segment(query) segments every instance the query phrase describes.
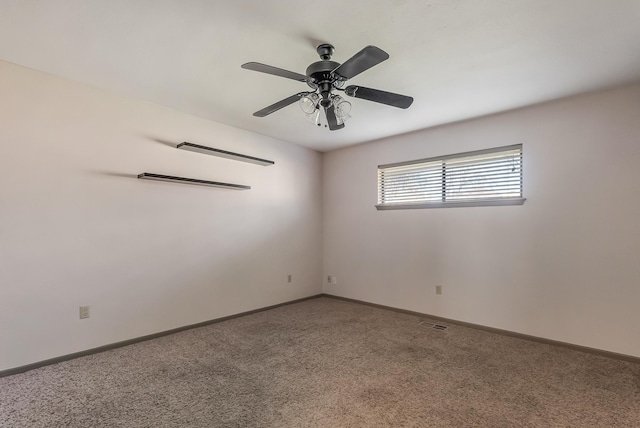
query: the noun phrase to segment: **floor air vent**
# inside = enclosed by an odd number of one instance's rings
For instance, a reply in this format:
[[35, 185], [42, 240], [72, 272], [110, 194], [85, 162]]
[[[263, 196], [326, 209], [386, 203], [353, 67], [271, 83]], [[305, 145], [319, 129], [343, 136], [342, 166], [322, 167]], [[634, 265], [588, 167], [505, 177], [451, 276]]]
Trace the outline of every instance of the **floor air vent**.
[[440, 324], [430, 322], [426, 320], [424, 320], [420, 322], [420, 325], [422, 325], [430, 327], [437, 330], [443, 331], [448, 329], [448, 326]]

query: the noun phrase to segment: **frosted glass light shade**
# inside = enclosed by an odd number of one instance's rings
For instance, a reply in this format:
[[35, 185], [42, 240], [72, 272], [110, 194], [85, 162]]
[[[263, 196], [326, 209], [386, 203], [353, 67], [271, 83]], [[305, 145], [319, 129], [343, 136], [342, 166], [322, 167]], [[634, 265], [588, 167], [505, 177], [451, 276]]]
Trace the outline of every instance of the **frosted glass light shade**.
[[319, 109], [315, 109], [313, 113], [307, 114], [309, 113], [305, 113], [305, 117], [307, 121], [311, 123], [316, 125], [319, 123], [320, 115], [320, 111]]
[[319, 98], [318, 94], [312, 93], [302, 97], [299, 102], [300, 108], [307, 114], [313, 114], [316, 109], [318, 104]]
[[346, 101], [341, 97], [339, 96], [335, 96], [333, 101], [334, 103], [336, 114], [338, 116], [346, 116], [350, 114], [351, 108], [352, 107], [350, 102]]
[[336, 117], [338, 125], [342, 124], [351, 117], [349, 114], [351, 110], [351, 103], [344, 100], [341, 96], [336, 96], [333, 98], [333, 102], [335, 110]]

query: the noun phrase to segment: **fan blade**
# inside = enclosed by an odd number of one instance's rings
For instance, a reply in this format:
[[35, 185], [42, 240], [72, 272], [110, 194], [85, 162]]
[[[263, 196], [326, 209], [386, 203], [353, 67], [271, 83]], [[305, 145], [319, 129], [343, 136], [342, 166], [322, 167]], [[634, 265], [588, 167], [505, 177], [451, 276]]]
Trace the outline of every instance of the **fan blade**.
[[255, 62], [250, 62], [242, 65], [241, 67], [244, 69], [251, 70], [273, 75], [287, 78], [292, 79], [297, 81], [306, 82], [307, 76], [297, 73], [275, 67]]
[[375, 46], [370, 45], [364, 48], [348, 60], [333, 70], [333, 73], [339, 75], [345, 79], [349, 79], [388, 59], [389, 56], [386, 52]]
[[329, 106], [331, 107], [325, 109], [325, 112], [327, 120], [329, 127], [330, 130], [336, 130], [344, 128], [344, 123], [340, 124], [340, 126], [337, 122], [337, 119], [335, 114], [335, 110], [333, 105]]
[[402, 95], [379, 90], [359, 86], [349, 85], [344, 91], [346, 95], [392, 106], [405, 109], [411, 105], [413, 101], [412, 97]]
[[296, 94], [277, 102], [254, 113], [253, 112], [253, 116], [260, 117], [264, 117], [272, 113], [298, 101], [301, 97], [307, 94], [307, 92], [302, 92], [297, 94]]

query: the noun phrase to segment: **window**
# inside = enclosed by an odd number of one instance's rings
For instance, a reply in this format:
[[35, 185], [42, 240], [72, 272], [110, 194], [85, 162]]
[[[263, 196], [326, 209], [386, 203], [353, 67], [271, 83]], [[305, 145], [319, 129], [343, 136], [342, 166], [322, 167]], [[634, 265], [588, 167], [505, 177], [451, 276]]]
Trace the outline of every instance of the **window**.
[[522, 180], [522, 144], [510, 146], [425, 159], [378, 166], [378, 200], [377, 209], [399, 209], [459, 206], [518, 205], [524, 204]]

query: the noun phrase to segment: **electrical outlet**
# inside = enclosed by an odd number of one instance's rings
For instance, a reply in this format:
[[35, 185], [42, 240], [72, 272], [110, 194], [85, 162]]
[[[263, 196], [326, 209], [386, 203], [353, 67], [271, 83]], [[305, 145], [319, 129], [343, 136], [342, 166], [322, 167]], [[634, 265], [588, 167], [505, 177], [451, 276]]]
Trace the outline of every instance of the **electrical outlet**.
[[337, 277], [335, 276], [331, 276], [330, 279], [330, 283], [333, 285], [337, 285]]
[[435, 290], [436, 294], [438, 295], [442, 294], [442, 286], [440, 285], [436, 285]]
[[90, 306], [80, 306], [79, 309], [79, 317], [80, 319], [84, 319], [89, 318], [90, 314]]
[[287, 282], [290, 283], [292, 282], [292, 276], [290, 273], [287, 277]]

